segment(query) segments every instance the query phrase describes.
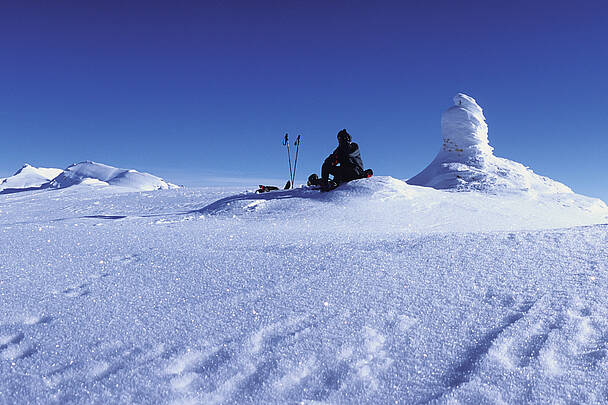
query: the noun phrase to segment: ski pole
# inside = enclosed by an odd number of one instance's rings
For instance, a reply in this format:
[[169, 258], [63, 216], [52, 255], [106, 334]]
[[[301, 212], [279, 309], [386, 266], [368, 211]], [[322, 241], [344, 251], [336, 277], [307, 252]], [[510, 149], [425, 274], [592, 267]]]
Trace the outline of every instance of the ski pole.
[[291, 159], [289, 145], [288, 133], [286, 133], [284, 138], [283, 145], [286, 145], [287, 147], [288, 157], [290, 173], [290, 180], [291, 180], [293, 175], [292, 172]]
[[296, 152], [294, 166], [293, 173], [291, 182], [292, 184], [292, 189], [294, 185], [296, 172], [297, 164], [299, 150], [300, 138], [301, 135], [298, 135], [296, 140], [294, 144], [295, 147], [296, 145]]

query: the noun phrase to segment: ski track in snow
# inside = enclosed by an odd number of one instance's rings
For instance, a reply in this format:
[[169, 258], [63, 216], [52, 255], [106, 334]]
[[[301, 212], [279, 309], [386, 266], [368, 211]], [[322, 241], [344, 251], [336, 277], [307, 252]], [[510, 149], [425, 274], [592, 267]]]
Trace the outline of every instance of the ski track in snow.
[[[286, 219], [272, 210], [286, 201], [243, 201], [230, 209], [216, 197], [170, 190], [165, 193], [95, 196], [83, 204], [78, 194], [65, 191], [66, 200], [36, 202], [34, 193], [25, 196], [6, 195], [6, 213], [24, 209], [20, 224], [15, 214], [0, 216], [0, 290], [0, 403], [168, 403], [172, 404], [275, 403], [539, 403], [547, 400], [599, 403], [608, 401], [608, 305], [606, 273], [608, 226], [550, 230], [473, 233], [408, 233], [348, 232], [340, 227], [340, 220], [318, 229], [318, 222], [295, 215]], [[189, 215], [146, 216], [191, 210]], [[57, 207], [41, 219], [48, 203]]]

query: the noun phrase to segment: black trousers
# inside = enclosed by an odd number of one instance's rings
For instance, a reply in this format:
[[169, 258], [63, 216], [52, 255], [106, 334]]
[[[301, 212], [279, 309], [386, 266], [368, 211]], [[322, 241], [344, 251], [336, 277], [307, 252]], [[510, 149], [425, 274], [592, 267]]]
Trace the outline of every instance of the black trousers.
[[352, 168], [347, 166], [334, 166], [327, 162], [322, 165], [321, 175], [323, 181], [327, 181], [330, 174], [334, 176], [334, 182], [340, 183], [347, 182], [361, 177], [360, 173]]

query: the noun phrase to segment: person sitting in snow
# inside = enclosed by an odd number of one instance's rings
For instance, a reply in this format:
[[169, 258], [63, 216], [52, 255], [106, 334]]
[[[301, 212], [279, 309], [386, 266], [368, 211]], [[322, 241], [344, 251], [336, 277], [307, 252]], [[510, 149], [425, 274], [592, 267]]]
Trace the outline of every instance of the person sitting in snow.
[[[321, 172], [321, 180], [314, 174], [309, 177], [309, 184], [313, 184], [320, 185], [322, 191], [327, 191], [342, 183], [365, 177], [369, 177], [364, 169], [362, 160], [358, 145], [352, 141], [351, 135], [344, 128], [337, 134], [338, 146], [324, 161]], [[330, 184], [329, 175], [333, 175], [332, 183]]]

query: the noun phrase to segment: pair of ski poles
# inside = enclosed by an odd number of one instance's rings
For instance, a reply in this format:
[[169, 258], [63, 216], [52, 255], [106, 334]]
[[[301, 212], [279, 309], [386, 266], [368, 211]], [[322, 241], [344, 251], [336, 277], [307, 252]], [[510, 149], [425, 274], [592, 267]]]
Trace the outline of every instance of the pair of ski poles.
[[293, 188], [295, 178], [299, 149], [300, 139], [300, 135], [298, 135], [296, 140], [293, 145], [296, 146], [295, 163], [294, 161], [293, 172], [292, 169], [291, 160], [290, 145], [289, 140], [288, 133], [286, 133], [284, 138], [283, 145], [287, 146], [288, 157], [290, 173], [290, 180], [289, 187], [285, 188]]

